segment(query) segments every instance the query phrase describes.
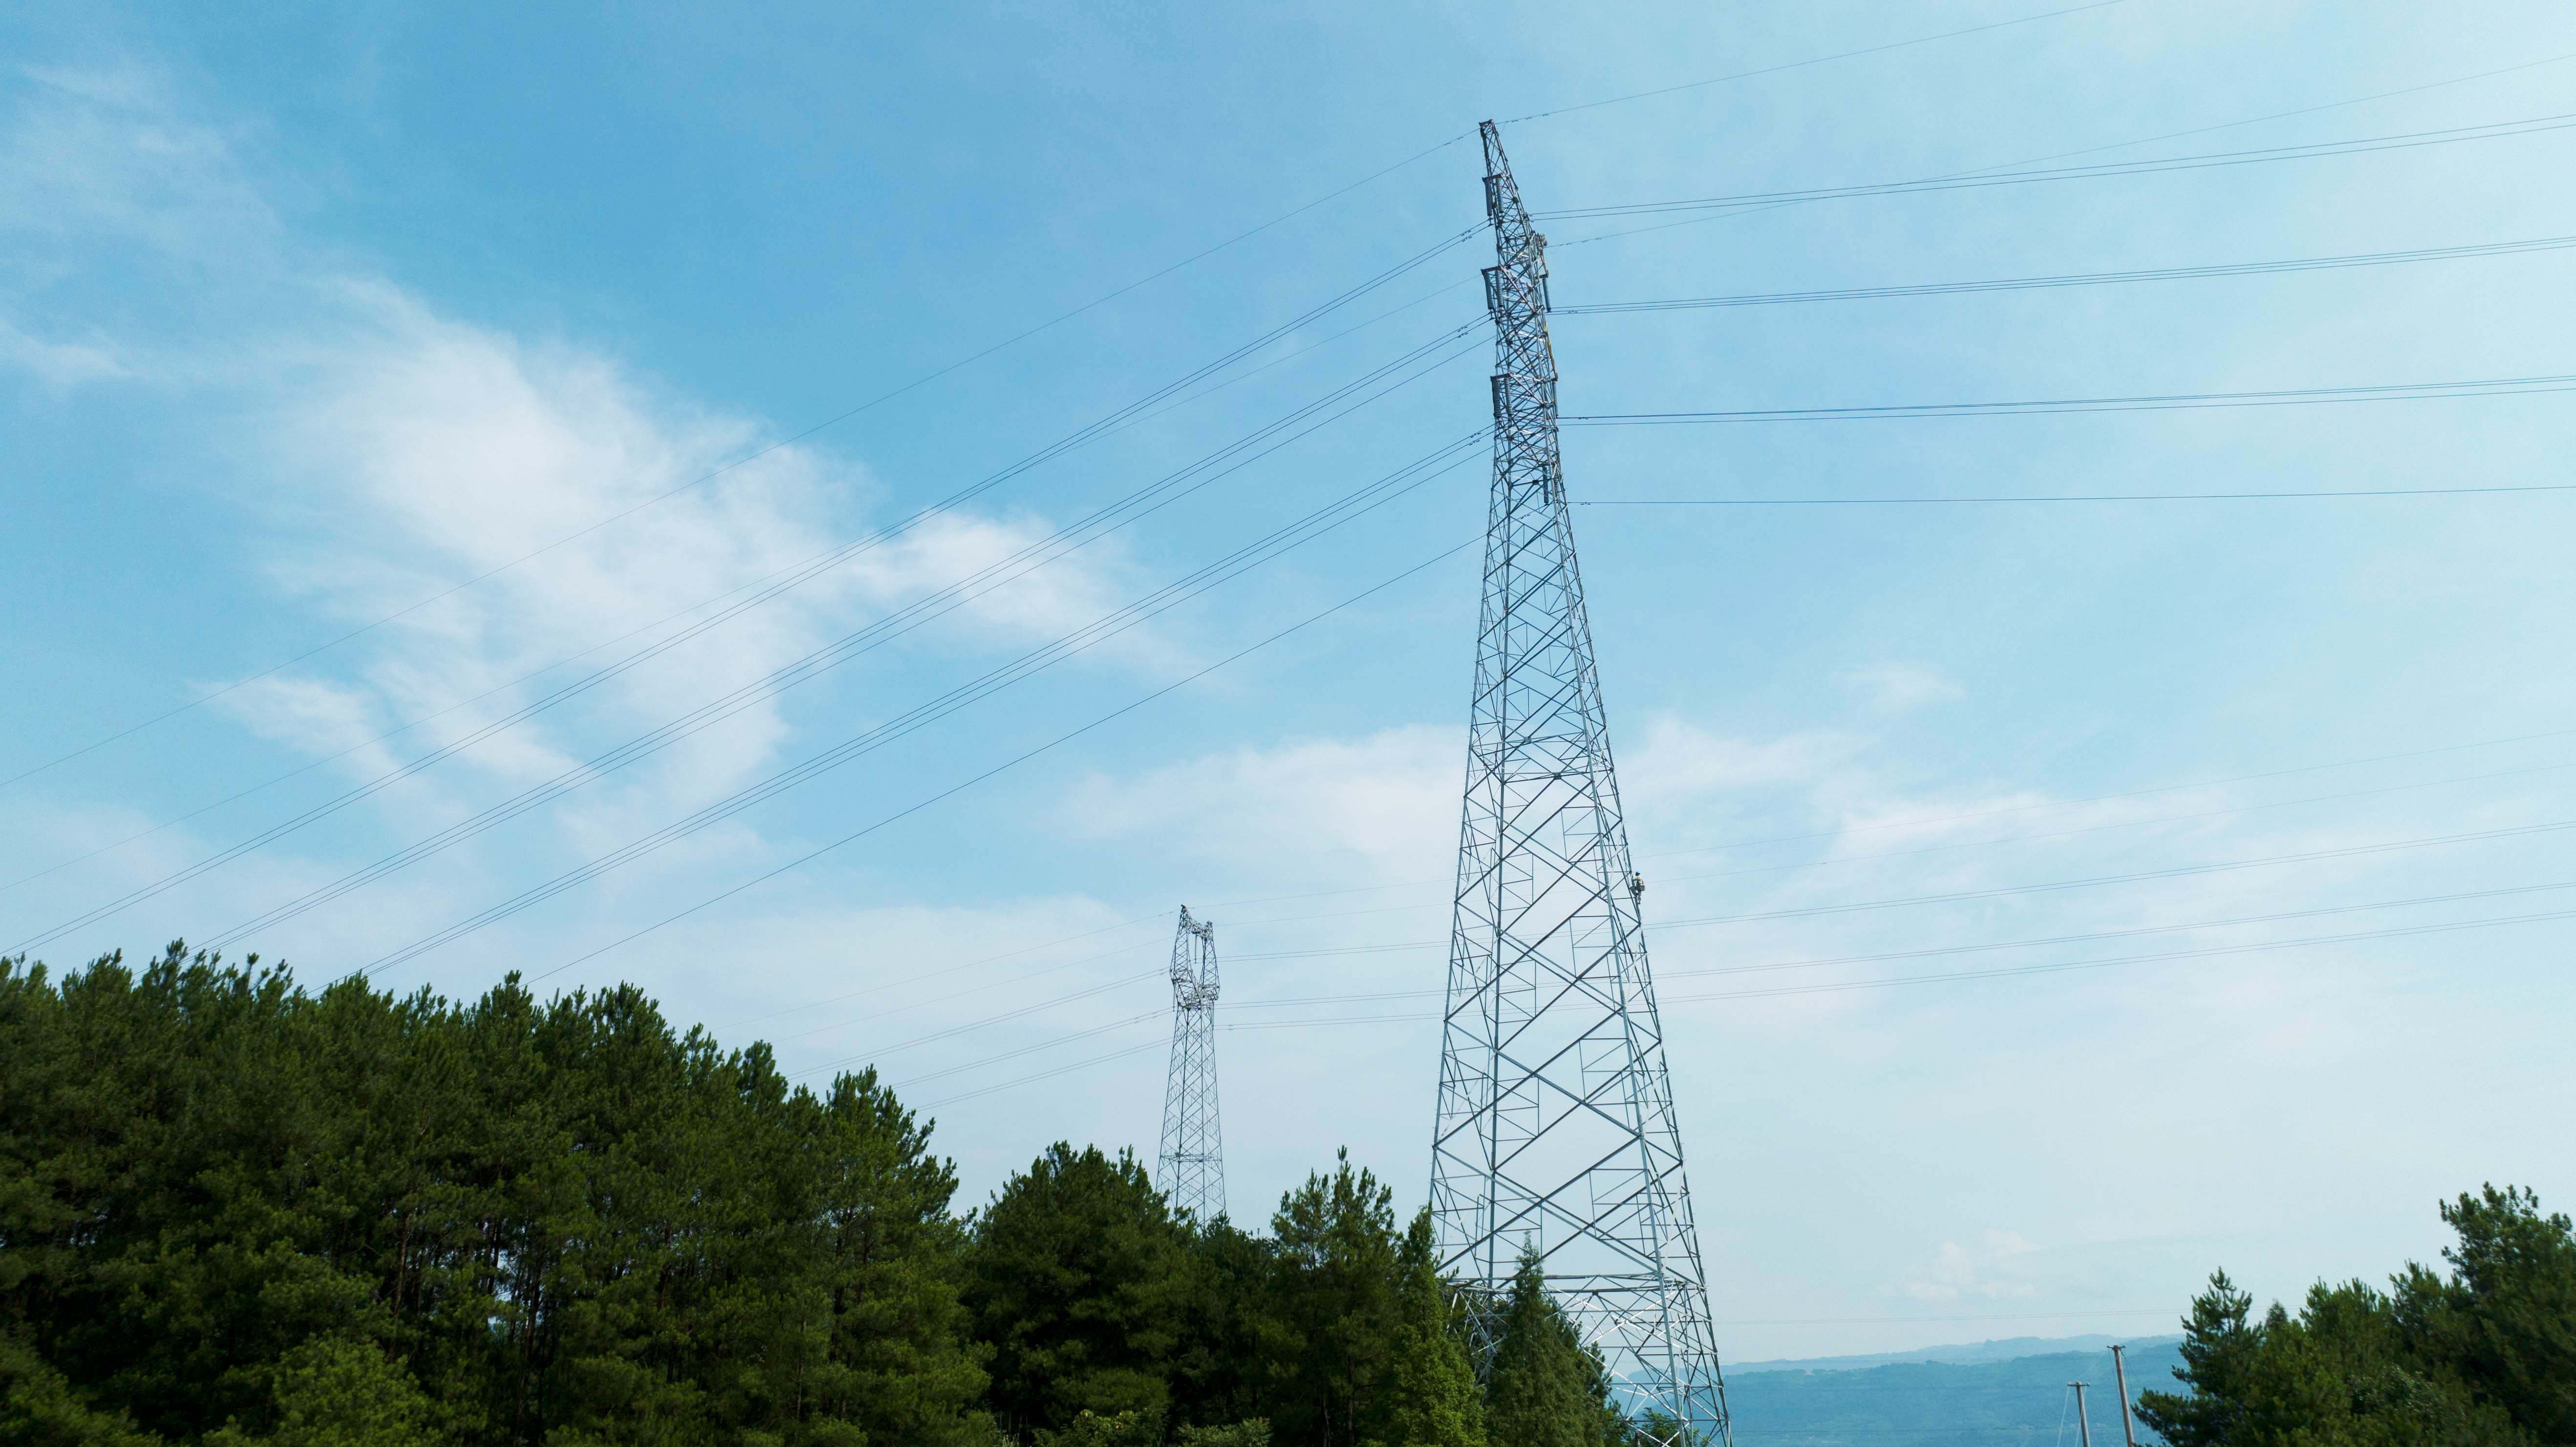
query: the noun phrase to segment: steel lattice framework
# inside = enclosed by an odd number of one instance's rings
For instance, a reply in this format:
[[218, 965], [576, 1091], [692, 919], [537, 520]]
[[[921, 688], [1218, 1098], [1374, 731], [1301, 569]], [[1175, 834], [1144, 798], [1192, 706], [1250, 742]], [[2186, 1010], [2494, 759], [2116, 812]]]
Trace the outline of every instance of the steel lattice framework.
[[1724, 1444], [1731, 1438], [1640, 913], [1643, 880], [1632, 870], [1560, 466], [1544, 238], [1531, 225], [1493, 123], [1480, 127], [1498, 263], [1483, 273], [1497, 344], [1492, 388], [1495, 448], [1433, 1161], [1432, 1196], [1444, 1269], [1478, 1313], [1506, 1288], [1524, 1251], [1537, 1254], [1550, 1289], [1604, 1358], [1632, 1417], [1668, 1419], [1660, 1438]]
[[1174, 1022], [1157, 1179], [1176, 1212], [1210, 1223], [1227, 1212], [1214, 1041], [1214, 1012], [1220, 988], [1213, 922], [1195, 920], [1185, 905], [1180, 913], [1169, 973], [1174, 995]]

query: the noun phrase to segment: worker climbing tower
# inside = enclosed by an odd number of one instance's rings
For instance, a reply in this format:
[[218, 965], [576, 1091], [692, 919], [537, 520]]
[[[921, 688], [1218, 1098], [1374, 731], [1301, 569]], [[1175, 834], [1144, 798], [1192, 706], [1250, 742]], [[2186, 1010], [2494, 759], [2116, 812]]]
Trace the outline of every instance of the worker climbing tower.
[[1644, 884], [1629, 855], [1562, 477], [1544, 239], [1531, 224], [1492, 121], [1480, 127], [1497, 263], [1482, 273], [1497, 344], [1492, 389], [1494, 456], [1433, 1158], [1432, 1196], [1443, 1274], [1464, 1289], [1472, 1316], [1485, 1317], [1527, 1253], [1539, 1261], [1549, 1289], [1604, 1358], [1622, 1407], [1663, 1447], [1731, 1440], [1640, 910]]

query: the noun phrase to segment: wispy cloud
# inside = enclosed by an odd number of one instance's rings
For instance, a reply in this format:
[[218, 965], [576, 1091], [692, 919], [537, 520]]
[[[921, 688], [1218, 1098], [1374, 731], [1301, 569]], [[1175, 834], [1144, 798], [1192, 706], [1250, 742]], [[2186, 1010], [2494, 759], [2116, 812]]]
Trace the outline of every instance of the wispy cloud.
[[[56, 389], [141, 383], [194, 412], [224, 463], [200, 474], [246, 524], [241, 550], [324, 633], [388, 621], [313, 663], [232, 688], [220, 709], [249, 731], [362, 779], [470, 734], [755, 587], [866, 536], [894, 512], [869, 468], [812, 443], [780, 444], [769, 420], [698, 400], [596, 346], [463, 319], [371, 264], [290, 225], [258, 158], [255, 129], [223, 122], [163, 74], [135, 65], [26, 74], [0, 118], [0, 224], [16, 241], [0, 281], [0, 369]], [[456, 819], [725, 694], [751, 689], [825, 644], [1038, 542], [1055, 526], [1038, 514], [954, 511], [847, 557], [797, 586], [368, 802], [398, 838]], [[796, 753], [794, 698], [760, 697], [552, 810], [552, 834], [510, 846], [560, 857], [597, 854], [738, 788]], [[974, 596], [853, 675], [893, 681], [1055, 636], [1141, 592], [1132, 560], [1113, 537]], [[740, 821], [658, 861], [662, 870], [761, 845]], [[1177, 650], [1150, 626], [1093, 655], [1118, 667], [1167, 661]], [[374, 736], [418, 718], [430, 720], [388, 745]]]
[[2016, 1231], [1989, 1228], [1974, 1246], [1963, 1246], [1955, 1241], [1943, 1241], [1933, 1261], [1919, 1277], [1905, 1282], [1901, 1292], [1911, 1299], [1928, 1302], [1955, 1301], [1964, 1298], [1995, 1299], [2026, 1298], [2039, 1295], [2036, 1285], [2019, 1277], [2021, 1260], [2040, 1250]]
[[0, 369], [17, 368], [58, 391], [67, 391], [82, 384], [128, 377], [133, 373], [113, 348], [93, 342], [39, 338], [0, 318]]
[[1095, 772], [1072, 788], [1058, 816], [1077, 837], [1120, 840], [1155, 834], [1168, 846], [1203, 853], [1236, 866], [1254, 863], [1283, 878], [1336, 879], [1393, 870], [1405, 878], [1436, 862], [1454, 845], [1461, 759], [1451, 730], [1418, 724], [1347, 739], [1307, 739], [1204, 756], [1122, 778]]
[[1867, 706], [1883, 714], [1901, 714], [1966, 697], [1965, 688], [1926, 664], [1901, 662], [1885, 662], [1846, 670], [1837, 676], [1837, 681], [1860, 695]]

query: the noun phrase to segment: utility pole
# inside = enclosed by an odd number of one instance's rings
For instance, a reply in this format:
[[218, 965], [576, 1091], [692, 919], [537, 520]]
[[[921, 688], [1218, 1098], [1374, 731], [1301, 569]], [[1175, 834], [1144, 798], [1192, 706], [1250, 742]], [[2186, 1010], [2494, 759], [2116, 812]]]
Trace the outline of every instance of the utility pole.
[[1185, 905], [1180, 912], [1169, 974], [1174, 994], [1174, 1022], [1157, 1180], [1176, 1212], [1204, 1225], [1227, 1213], [1213, 1030], [1220, 981], [1211, 921], [1195, 921]]
[[1497, 263], [1482, 273], [1495, 336], [1493, 465], [1431, 1180], [1441, 1274], [1461, 1288], [1481, 1366], [1496, 1346], [1493, 1316], [1524, 1254], [1536, 1256], [1548, 1288], [1605, 1364], [1617, 1403], [1653, 1447], [1728, 1446], [1731, 1435], [1641, 917], [1642, 879], [1632, 867], [1560, 463], [1556, 369], [1549, 334], [1545, 238], [1532, 225], [1493, 122], [1479, 127]]
[[2137, 1447], [2132, 1418], [2129, 1395], [2125, 1380], [2124, 1357], [2124, 1345], [2114, 1344], [2109, 1348], [2114, 1358], [2124, 1437], [2127, 1447]]
[[2080, 1447], [2090, 1447], [2089, 1420], [2087, 1413], [2085, 1395], [2088, 1384], [2079, 1381], [2067, 1384], [2075, 1391], [2079, 1431]]

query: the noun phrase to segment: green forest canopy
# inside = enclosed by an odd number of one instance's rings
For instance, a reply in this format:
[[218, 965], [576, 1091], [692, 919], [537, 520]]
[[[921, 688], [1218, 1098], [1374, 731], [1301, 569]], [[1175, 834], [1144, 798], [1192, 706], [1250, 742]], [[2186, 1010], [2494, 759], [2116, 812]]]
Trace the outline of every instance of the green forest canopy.
[[921, 1124], [867, 1071], [814, 1091], [788, 1085], [765, 1044], [728, 1052], [699, 1030], [677, 1033], [633, 986], [539, 1001], [513, 978], [470, 1004], [384, 994], [355, 977], [308, 995], [285, 972], [172, 948], [137, 970], [112, 957], [57, 979], [22, 960], [0, 960], [0, 1441], [54, 1444], [506, 1444], [677, 1443], [1259, 1447], [1482, 1447], [1487, 1416], [1529, 1447], [1606, 1447], [1630, 1428], [1607, 1404], [1608, 1379], [1527, 1269], [1506, 1306], [1512, 1333], [1485, 1383], [1471, 1371], [1460, 1314], [1434, 1272], [1428, 1215], [1399, 1224], [1388, 1187], [1344, 1158], [1283, 1198], [1264, 1235], [1176, 1220], [1133, 1157], [1056, 1145], [970, 1216], [954, 1214], [955, 1178]]
[[[1284, 1196], [1263, 1233], [1175, 1219], [1136, 1159], [1058, 1144], [963, 1216], [950, 1163], [872, 1071], [791, 1088], [764, 1044], [729, 1052], [696, 1028], [682, 1035], [632, 986], [538, 1000], [513, 977], [472, 1003], [385, 994], [356, 977], [308, 994], [282, 968], [230, 963], [174, 945], [138, 970], [112, 956], [57, 978], [22, 959], [0, 960], [0, 1443], [239, 1447], [667, 1443], [1089, 1447], [1616, 1447], [1671, 1433], [1613, 1410], [1607, 1375], [1527, 1264], [1492, 1313], [1502, 1332], [1481, 1373], [1472, 1366], [1460, 1303], [1435, 1273], [1428, 1213], [1399, 1223], [1386, 1185], [1345, 1157]], [[2352, 1282], [2259, 1317], [2222, 1274], [2192, 1308], [2181, 1393], [2143, 1393], [2140, 1414], [2178, 1447], [2576, 1443], [2576, 1242], [2528, 1193], [2488, 1191], [2443, 1208], [2460, 1237], [2445, 1275], [2410, 1265], [2385, 1294]]]
[[2514, 1447], [2576, 1443], [2576, 1241], [2566, 1214], [2543, 1214], [2531, 1191], [2490, 1186], [2440, 1207], [2458, 1242], [2443, 1252], [2447, 1275], [2410, 1262], [2383, 1292], [2359, 1280], [2313, 1286], [2295, 1316], [2276, 1302], [2260, 1315], [2222, 1270], [2192, 1305], [2176, 1374], [2190, 1391], [2141, 1393], [2138, 1414], [2176, 1447]]

